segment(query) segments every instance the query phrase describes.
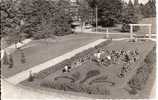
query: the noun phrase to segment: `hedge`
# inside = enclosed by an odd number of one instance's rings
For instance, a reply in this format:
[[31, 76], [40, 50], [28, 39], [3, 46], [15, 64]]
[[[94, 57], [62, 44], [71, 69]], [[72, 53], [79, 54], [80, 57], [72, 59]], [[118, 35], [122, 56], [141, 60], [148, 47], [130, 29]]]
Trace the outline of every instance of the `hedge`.
[[55, 82], [47, 81], [40, 84], [40, 85], [47, 88], [52, 88], [58, 90], [70, 91], [74, 92], [78, 92], [90, 94], [106, 95], [108, 95], [110, 94], [110, 92], [109, 89], [108, 91], [106, 87], [102, 87], [94, 86], [91, 85], [91, 86], [84, 84], [78, 84], [67, 82], [68, 83], [64, 82], [66, 83]]

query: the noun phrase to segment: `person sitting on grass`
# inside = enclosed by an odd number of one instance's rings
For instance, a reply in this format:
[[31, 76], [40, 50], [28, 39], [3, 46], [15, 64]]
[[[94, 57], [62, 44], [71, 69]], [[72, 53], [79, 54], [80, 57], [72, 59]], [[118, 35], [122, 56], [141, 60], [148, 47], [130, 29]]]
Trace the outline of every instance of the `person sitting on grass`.
[[70, 72], [71, 68], [70, 66], [66, 65], [65, 64], [63, 71], [64, 72]]
[[95, 59], [96, 57], [97, 62], [100, 62], [101, 54], [101, 53], [98, 49], [98, 52], [94, 54]]
[[116, 64], [117, 57], [116, 56], [116, 52], [117, 51], [113, 50], [111, 52], [111, 59], [113, 64]]

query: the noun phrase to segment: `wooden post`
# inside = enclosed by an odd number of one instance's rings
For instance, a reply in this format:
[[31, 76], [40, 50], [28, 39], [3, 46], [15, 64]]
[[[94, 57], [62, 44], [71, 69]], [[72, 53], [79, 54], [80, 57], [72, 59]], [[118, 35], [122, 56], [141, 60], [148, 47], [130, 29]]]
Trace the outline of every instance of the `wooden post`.
[[97, 32], [98, 24], [98, 8], [96, 4], [96, 30]]
[[130, 39], [133, 39], [133, 26], [134, 25], [130, 24]]
[[152, 33], [151, 29], [152, 25], [150, 23], [149, 28], [149, 36], [150, 40], [152, 37]]
[[109, 31], [107, 27], [106, 30], [106, 37], [109, 38]]

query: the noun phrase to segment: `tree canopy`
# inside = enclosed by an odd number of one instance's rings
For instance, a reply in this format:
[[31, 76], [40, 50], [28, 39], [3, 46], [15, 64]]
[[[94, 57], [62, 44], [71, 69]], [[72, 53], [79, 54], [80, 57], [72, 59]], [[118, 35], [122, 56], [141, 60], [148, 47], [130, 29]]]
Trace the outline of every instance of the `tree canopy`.
[[1, 10], [2, 20], [1, 18], [2, 24], [1, 23], [2, 34], [0, 35], [5, 35], [9, 36], [12, 34], [17, 37], [15, 34], [16, 34], [19, 36], [23, 34], [26, 34], [26, 36], [31, 37], [37, 38], [37, 39], [41, 38], [45, 38], [52, 37], [55, 35], [61, 35], [70, 34], [71, 32], [71, 25], [72, 19], [69, 12], [69, 2], [65, 0], [51, 1], [53, 0], [3, 0], [0, 2], [1, 4]]
[[114, 24], [119, 22], [120, 19], [119, 19], [121, 15], [122, 7], [122, 1], [120, 0], [87, 0], [87, 1], [89, 5], [92, 9], [95, 9], [96, 6], [98, 9], [98, 24], [105, 27], [110, 26], [114, 26]]

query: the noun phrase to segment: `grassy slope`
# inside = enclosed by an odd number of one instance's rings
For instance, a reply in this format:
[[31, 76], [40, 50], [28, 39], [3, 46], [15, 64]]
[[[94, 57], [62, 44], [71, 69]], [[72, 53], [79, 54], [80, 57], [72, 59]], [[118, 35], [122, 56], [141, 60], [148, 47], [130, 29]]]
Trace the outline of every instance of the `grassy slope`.
[[[145, 18], [139, 21], [140, 24], [152, 24], [152, 34], [156, 34], [156, 18], [154, 17], [152, 18]], [[147, 34], [149, 30], [148, 31], [148, 27], [140, 27], [140, 29], [137, 33], [139, 32], [141, 34], [145, 34], [143, 33]]]
[[55, 40], [56, 41], [49, 39], [47, 42], [43, 40], [35, 40], [23, 47], [24, 52], [26, 57], [26, 63], [24, 64], [23, 65], [20, 61], [21, 56], [19, 51], [17, 51], [13, 54], [14, 66], [12, 69], [8, 69], [8, 67], [3, 65], [2, 66], [2, 75], [6, 77], [8, 77], [16, 74], [17, 73], [32, 67], [54, 58], [68, 52], [78, 48], [89, 43], [94, 41], [102, 37], [102, 35], [96, 35], [84, 34], [80, 34], [78, 35], [72, 35], [60, 37]]

